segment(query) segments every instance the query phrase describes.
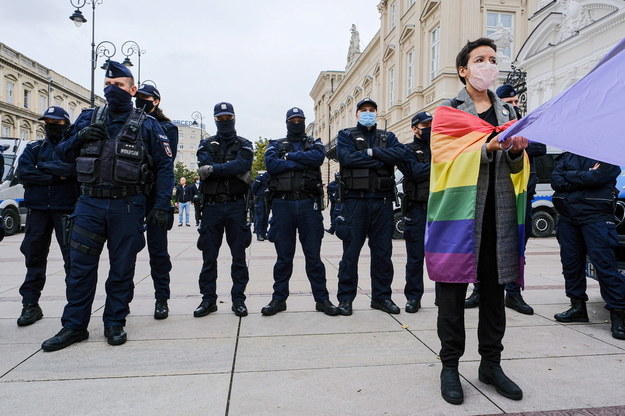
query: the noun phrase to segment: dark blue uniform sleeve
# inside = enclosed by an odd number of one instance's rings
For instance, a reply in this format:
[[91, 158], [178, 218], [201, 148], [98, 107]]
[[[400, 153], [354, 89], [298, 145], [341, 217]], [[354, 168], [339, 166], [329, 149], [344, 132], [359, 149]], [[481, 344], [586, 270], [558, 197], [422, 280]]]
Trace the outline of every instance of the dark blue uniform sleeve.
[[[553, 189], [558, 192], [564, 192], [587, 188], [595, 188], [601, 185], [615, 181], [622, 171], [618, 166], [590, 159], [577, 155], [572, 154], [567, 152], [558, 157], [552, 176], [551, 184]], [[600, 166], [596, 169], [591, 169], [597, 162]]]
[[535, 142], [530, 142], [527, 147], [526, 150], [527, 155], [531, 158], [536, 157], [542, 156], [546, 154], [546, 145], [541, 143]]
[[287, 160], [296, 162], [306, 166], [315, 168], [320, 166], [324, 163], [326, 153], [325, 148], [320, 139], [317, 139], [311, 149], [305, 150], [307, 151], [301, 150], [287, 153]]
[[372, 169], [384, 167], [384, 162], [375, 159], [365, 153], [358, 150], [355, 142], [352, 138], [348, 130], [346, 129], [339, 132], [337, 140], [337, 156], [339, 163], [342, 167], [353, 168], [367, 168]]
[[57, 145], [57, 153], [60, 159], [64, 162], [73, 163], [80, 154], [81, 144], [77, 139], [78, 132], [84, 128], [91, 124], [92, 115], [94, 110], [92, 109], [88, 109], [83, 111], [72, 125], [68, 129], [65, 133], [65, 139]]
[[275, 175], [280, 174], [287, 171], [294, 170], [302, 170], [306, 169], [304, 165], [293, 160], [280, 159], [279, 154], [279, 142], [275, 140], [269, 141], [269, 143], [267, 148], [265, 152], [265, 163], [268, 173]]
[[37, 168], [37, 159], [39, 150], [41, 146], [41, 142], [35, 142], [37, 143], [32, 143], [26, 146], [18, 161], [18, 176], [21, 182], [25, 184], [42, 185], [49, 185], [55, 182], [55, 176], [48, 173], [44, 172]]
[[398, 164], [404, 157], [405, 151], [404, 145], [400, 143], [395, 135], [391, 132], [387, 132], [387, 144], [385, 148], [379, 147], [372, 147], [372, 157], [381, 161], [385, 164], [389, 164], [394, 165]]
[[177, 126], [170, 122], [166, 122], [161, 125], [165, 133], [169, 140], [172, 154], [172, 159], [175, 159], [177, 154], [179, 139], [179, 134]]
[[403, 173], [404, 177], [416, 182], [422, 182], [430, 179], [430, 163], [419, 163], [412, 149], [405, 145], [405, 155], [398, 165], [399, 170]]
[[159, 123], [154, 119], [150, 117], [144, 121], [142, 131], [144, 144], [152, 159], [152, 168], [155, 180], [153, 193], [156, 197], [155, 207], [156, 209], [165, 211], [169, 210], [171, 194], [174, 184], [173, 161], [173, 157], [168, 137], [166, 136]]
[[[198, 157], [198, 164], [200, 167], [206, 165], [213, 165], [213, 171], [210, 176], [217, 177], [229, 177], [243, 174], [251, 170], [253, 158], [253, 147], [251, 142], [245, 139], [240, 139], [242, 142], [241, 147], [237, 154], [235, 160], [230, 161], [223, 163], [218, 163], [214, 161], [208, 149], [208, 144], [207, 140], [203, 140], [201, 143], [197, 153]], [[221, 144], [227, 146], [226, 141]]]

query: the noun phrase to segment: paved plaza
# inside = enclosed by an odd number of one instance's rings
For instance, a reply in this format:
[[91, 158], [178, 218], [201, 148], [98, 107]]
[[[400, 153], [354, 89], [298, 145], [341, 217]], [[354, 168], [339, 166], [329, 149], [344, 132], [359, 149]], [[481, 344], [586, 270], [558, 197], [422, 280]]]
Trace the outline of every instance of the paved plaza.
[[[196, 227], [174, 227], [168, 236], [173, 265], [169, 319], [153, 320], [154, 295], [146, 248], [139, 254], [135, 278], [135, 295], [127, 322], [128, 342], [122, 346], [110, 347], [103, 336], [104, 281], [108, 270], [108, 252], [103, 253], [89, 339], [57, 352], [44, 353], [39, 345], [60, 330], [60, 317], [66, 300], [61, 254], [55, 241], [52, 246], [48, 268], [48, 280], [40, 303], [45, 317], [30, 327], [17, 327], [16, 320], [22, 308], [18, 289], [25, 275], [24, 259], [19, 250], [24, 233], [8, 237], [0, 244], [0, 415], [316, 415], [472, 415], [532, 412], [584, 408], [587, 414], [625, 414], [625, 342], [611, 338], [608, 312], [603, 307], [597, 283], [589, 281], [589, 324], [563, 324], [555, 322], [552, 315], [567, 308], [556, 238], [532, 239], [528, 243], [525, 299], [537, 312], [530, 317], [508, 310], [502, 367], [524, 390], [523, 401], [509, 401], [478, 380], [477, 309], [466, 310], [467, 350], [459, 366], [466, 400], [460, 407], [447, 404], [440, 396], [439, 377], [440, 367], [433, 283], [427, 279], [422, 309], [416, 314], [405, 314], [403, 288], [406, 255], [403, 241], [394, 241], [394, 300], [403, 310], [398, 316], [370, 309], [369, 253], [366, 245], [359, 260], [360, 286], [352, 317], [330, 317], [315, 311], [302, 255], [298, 246], [287, 311], [272, 317], [261, 316], [260, 309], [270, 301], [275, 253], [272, 243], [253, 241], [248, 253], [250, 276], [247, 304], [251, 315], [239, 319], [230, 310], [230, 253], [224, 241], [219, 261], [218, 312], [199, 319], [191, 314], [201, 301], [197, 281], [202, 259], [196, 247]], [[322, 248], [332, 300], [336, 303], [337, 271], [342, 252], [341, 241], [326, 233]]]

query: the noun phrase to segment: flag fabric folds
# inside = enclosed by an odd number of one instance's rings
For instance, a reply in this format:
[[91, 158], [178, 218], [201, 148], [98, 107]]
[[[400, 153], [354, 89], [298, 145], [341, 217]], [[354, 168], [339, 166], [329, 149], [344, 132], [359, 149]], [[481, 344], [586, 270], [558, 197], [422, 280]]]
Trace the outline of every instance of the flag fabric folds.
[[[496, 127], [478, 117], [451, 107], [442, 106], [437, 108], [432, 127], [431, 149], [432, 153], [430, 191], [428, 206], [428, 220], [425, 243], [425, 259], [429, 277], [434, 281], [451, 282], [477, 282], [477, 254], [475, 236], [478, 174], [480, 168], [482, 147], [494, 130], [500, 132], [512, 125], [515, 121]], [[529, 172], [529, 159], [524, 154], [524, 167], [518, 174], [510, 174], [515, 189], [519, 242], [520, 276], [523, 275], [524, 240], [526, 199], [526, 191]]]

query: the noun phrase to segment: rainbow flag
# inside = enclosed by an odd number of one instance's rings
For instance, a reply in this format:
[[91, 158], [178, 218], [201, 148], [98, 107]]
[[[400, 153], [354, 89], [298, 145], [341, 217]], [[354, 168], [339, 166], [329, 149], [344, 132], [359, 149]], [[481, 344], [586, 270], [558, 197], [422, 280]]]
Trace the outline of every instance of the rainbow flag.
[[[437, 108], [433, 121], [431, 145], [432, 157], [429, 201], [428, 206], [428, 223], [425, 242], [425, 257], [428, 273], [431, 280], [445, 282], [477, 282], [477, 262], [475, 237], [477, 193], [477, 188], [482, 146], [494, 131], [503, 131], [517, 120], [512, 121], [502, 126], [496, 127], [478, 117], [452, 107], [442, 106]], [[516, 197], [519, 242], [518, 246], [520, 259], [520, 276], [523, 277], [526, 197], [526, 191], [529, 174], [529, 160], [524, 153], [524, 167], [519, 173], [511, 175]]]

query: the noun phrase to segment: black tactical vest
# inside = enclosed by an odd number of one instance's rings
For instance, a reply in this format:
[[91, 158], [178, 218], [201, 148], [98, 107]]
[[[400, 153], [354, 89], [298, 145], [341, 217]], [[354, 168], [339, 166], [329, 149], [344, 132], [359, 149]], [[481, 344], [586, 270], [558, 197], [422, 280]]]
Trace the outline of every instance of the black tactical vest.
[[[144, 146], [141, 131], [146, 116], [143, 110], [133, 109], [121, 130], [115, 138], [103, 140], [86, 142], [81, 149], [80, 155], [76, 160], [76, 169], [79, 182], [90, 187], [96, 187], [101, 186], [110, 187], [134, 185], [144, 185], [152, 183], [152, 176], [150, 168], [149, 156]], [[108, 107], [95, 107], [91, 124], [105, 124]]]
[[[274, 193], [302, 193], [307, 194], [314, 198], [322, 193], [323, 186], [320, 167], [316, 168], [307, 167], [305, 170], [291, 170], [275, 175], [270, 175], [268, 186], [269, 190]], [[276, 140], [280, 157], [286, 153], [295, 151], [293, 144], [287, 139]], [[313, 137], [306, 137], [303, 141], [303, 150], [306, 151], [311, 149], [315, 143]]]
[[[222, 195], [227, 195], [231, 197], [236, 197], [243, 196], [247, 193], [249, 186], [247, 183], [235, 176], [225, 177], [214, 177], [210, 176], [202, 181], [200, 187], [200, 193], [211, 196]], [[236, 159], [238, 154], [242, 147], [242, 138], [237, 137], [233, 142], [221, 143], [215, 135], [206, 139], [206, 146], [208, 151], [211, 155], [214, 162], [218, 164], [222, 164]]]
[[[409, 203], [428, 203], [429, 189], [430, 180], [417, 182], [404, 177], [403, 182], [403, 190]], [[413, 143], [406, 144], [414, 153], [418, 163], [430, 163], [430, 157], [423, 151], [421, 147], [412, 142]]]
[[[394, 191], [394, 180], [393, 167], [385, 165], [383, 167], [374, 169], [366, 168], [349, 168], [341, 167], [340, 174], [347, 192], [352, 191], [379, 193], [385, 193]], [[364, 150], [368, 148], [368, 141], [359, 128], [349, 128], [350, 133], [355, 143], [358, 150]], [[377, 129], [376, 132], [376, 138], [375, 147], [387, 148], [387, 140], [386, 131]]]

